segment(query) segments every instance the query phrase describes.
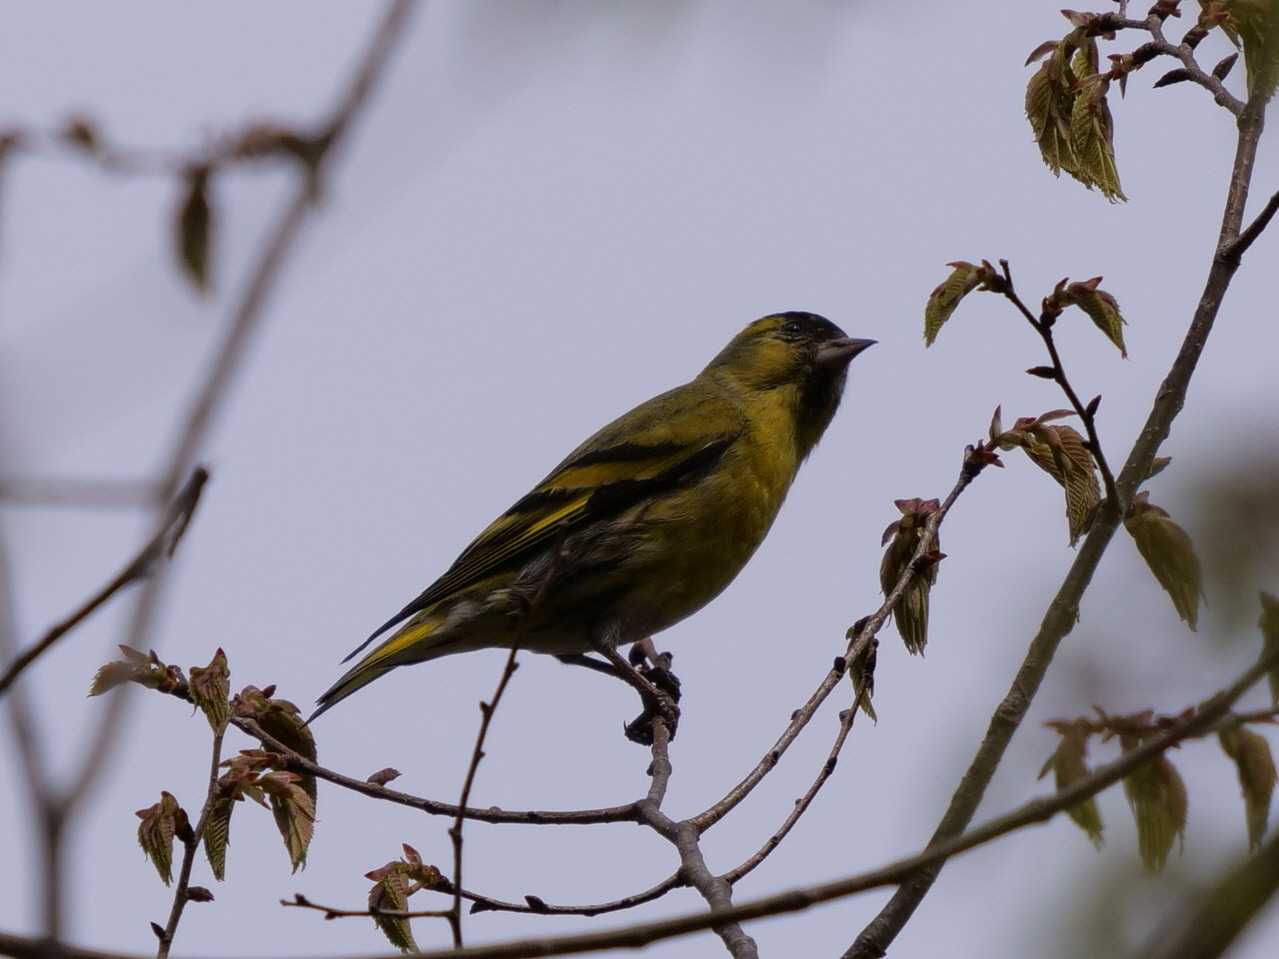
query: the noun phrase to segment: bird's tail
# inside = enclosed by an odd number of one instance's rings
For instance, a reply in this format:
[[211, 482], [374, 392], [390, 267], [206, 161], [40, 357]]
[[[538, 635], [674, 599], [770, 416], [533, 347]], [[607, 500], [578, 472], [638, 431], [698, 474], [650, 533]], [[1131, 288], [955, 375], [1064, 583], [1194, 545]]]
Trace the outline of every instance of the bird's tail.
[[317, 708], [308, 719], [309, 723], [338, 703], [391, 670], [398, 666], [433, 658], [441, 653], [433, 651], [435, 636], [446, 617], [436, 612], [416, 616], [366, 655], [343, 675], [337, 682], [317, 699]]

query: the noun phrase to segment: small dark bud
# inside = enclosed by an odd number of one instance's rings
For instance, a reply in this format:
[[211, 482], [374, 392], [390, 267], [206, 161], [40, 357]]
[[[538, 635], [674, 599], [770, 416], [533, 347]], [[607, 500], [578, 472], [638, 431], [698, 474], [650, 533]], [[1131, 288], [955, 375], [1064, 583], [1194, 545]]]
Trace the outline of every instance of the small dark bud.
[[526, 903], [534, 912], [541, 913], [550, 912], [544, 900], [534, 895], [527, 895], [524, 897]]
[[155, 922], [150, 922], [150, 928], [160, 942], [164, 944], [167, 940], [167, 936], [164, 928]]
[[1190, 80], [1193, 77], [1190, 71], [1184, 68], [1177, 68], [1167, 72], [1156, 81], [1153, 85], [1154, 88], [1161, 88]]
[[843, 656], [835, 656], [832, 667], [833, 671], [837, 674], [842, 674], [847, 667], [847, 662]]
[[1212, 69], [1212, 75], [1218, 79], [1224, 81], [1231, 71], [1239, 57], [1239, 53], [1233, 53], [1223, 59]]
[[385, 786], [390, 782], [400, 777], [401, 773], [397, 770], [391, 767], [386, 767], [370, 775], [366, 780], [368, 783], [379, 786]]
[[1040, 378], [1054, 380], [1057, 378], [1057, 372], [1052, 366], [1035, 366], [1024, 371], [1029, 375]]
[[1098, 394], [1091, 399], [1085, 408], [1085, 414], [1089, 417], [1094, 417], [1099, 408], [1102, 398], [1100, 394]]
[[214, 901], [214, 896], [208, 888], [200, 886], [190, 886], [187, 891], [187, 897], [188, 901], [205, 903]]
[[260, 690], [263, 697], [269, 699], [273, 697], [277, 688], [277, 684], [270, 684]]
[[828, 758], [824, 766], [824, 771], [827, 776], [834, 772], [837, 762], [837, 757], [832, 756]]

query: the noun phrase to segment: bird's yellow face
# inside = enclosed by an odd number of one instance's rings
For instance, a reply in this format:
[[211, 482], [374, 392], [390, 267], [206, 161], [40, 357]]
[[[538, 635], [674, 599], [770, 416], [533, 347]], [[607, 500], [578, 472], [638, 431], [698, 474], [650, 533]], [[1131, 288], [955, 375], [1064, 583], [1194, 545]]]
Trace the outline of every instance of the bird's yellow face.
[[768, 315], [750, 324], [728, 344], [702, 374], [731, 382], [744, 391], [746, 406], [768, 406], [786, 410], [796, 436], [802, 459], [811, 449], [830, 422], [842, 397], [849, 361], [876, 341], [850, 338], [835, 324], [815, 313], [791, 312]]

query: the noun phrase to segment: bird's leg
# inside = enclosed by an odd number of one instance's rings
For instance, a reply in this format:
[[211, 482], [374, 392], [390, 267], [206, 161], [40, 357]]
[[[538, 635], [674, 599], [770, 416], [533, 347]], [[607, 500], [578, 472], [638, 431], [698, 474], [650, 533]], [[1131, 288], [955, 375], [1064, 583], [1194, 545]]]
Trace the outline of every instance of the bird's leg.
[[624, 677], [610, 663], [582, 654], [559, 654], [554, 657], [563, 664], [582, 667], [624, 681]]
[[677, 728], [680, 712], [676, 702], [678, 695], [678, 685], [673, 686], [674, 694], [660, 687], [647, 675], [634, 667], [610, 644], [602, 640], [592, 641], [593, 648], [603, 656], [616, 672], [617, 676], [639, 692], [645, 710], [637, 719], [626, 725], [625, 730], [627, 738], [640, 744], [649, 745], [652, 741], [651, 720], [659, 717], [665, 721], [673, 739]]
[[673, 654], [669, 652], [658, 653], [651, 637], [633, 643], [628, 656], [630, 663], [638, 669], [648, 679], [678, 702], [681, 697], [681, 682], [671, 669]]

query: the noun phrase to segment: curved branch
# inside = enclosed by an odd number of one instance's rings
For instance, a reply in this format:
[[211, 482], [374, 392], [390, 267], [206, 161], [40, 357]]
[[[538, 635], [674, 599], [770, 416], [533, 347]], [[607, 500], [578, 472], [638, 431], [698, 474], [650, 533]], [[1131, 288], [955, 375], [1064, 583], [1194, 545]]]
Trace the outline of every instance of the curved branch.
[[0, 697], [4, 694], [21, 673], [65, 635], [81, 624], [119, 592], [150, 574], [158, 561], [172, 555], [189, 525], [209, 476], [207, 469], [200, 465], [192, 471], [190, 478], [174, 500], [163, 522], [151, 538], [115, 577], [65, 619], [51, 627], [40, 640], [18, 655], [0, 675]]
[[525, 903], [508, 902], [466, 890], [462, 890], [462, 898], [472, 902], [471, 914], [490, 911], [523, 913], [542, 915], [577, 915], [589, 917], [624, 910], [659, 899], [673, 890], [684, 887], [688, 884], [678, 871], [645, 891], [602, 903], [578, 906], [570, 905], [557, 905], [546, 902], [539, 897], [527, 896]]

